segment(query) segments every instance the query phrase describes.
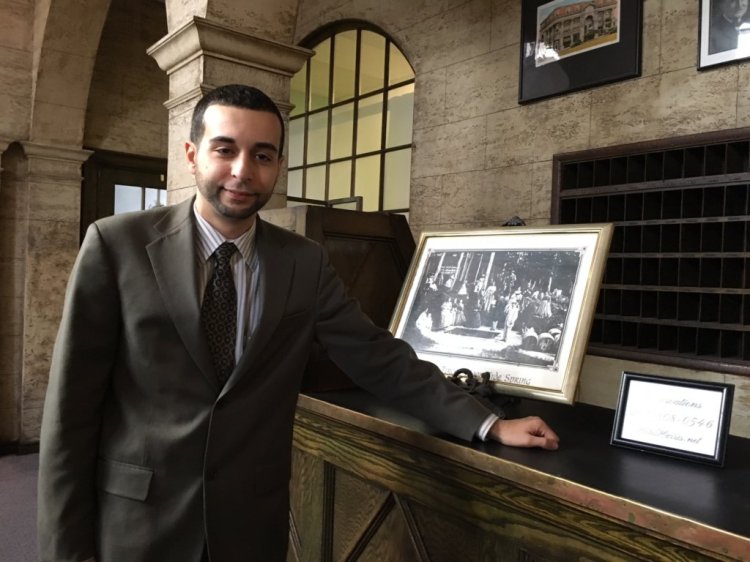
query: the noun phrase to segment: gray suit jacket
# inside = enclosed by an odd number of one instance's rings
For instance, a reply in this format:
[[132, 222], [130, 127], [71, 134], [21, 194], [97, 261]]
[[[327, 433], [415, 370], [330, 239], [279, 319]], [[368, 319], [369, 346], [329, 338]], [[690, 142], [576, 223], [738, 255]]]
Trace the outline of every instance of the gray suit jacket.
[[68, 285], [63, 319], [54, 351], [41, 433], [39, 500], [39, 547], [42, 561], [79, 562], [95, 554], [99, 562], [197, 562], [205, 541], [215, 562], [284, 561], [288, 538], [288, 502], [293, 418], [298, 391], [311, 344], [318, 340], [334, 361], [360, 385], [448, 433], [470, 440], [489, 410], [445, 380], [433, 365], [418, 360], [407, 345], [371, 323], [347, 294], [319, 244], [259, 220], [256, 245], [261, 271], [262, 312], [257, 329], [224, 389], [219, 389], [200, 327], [192, 200], [178, 205], [98, 220], [88, 231]]

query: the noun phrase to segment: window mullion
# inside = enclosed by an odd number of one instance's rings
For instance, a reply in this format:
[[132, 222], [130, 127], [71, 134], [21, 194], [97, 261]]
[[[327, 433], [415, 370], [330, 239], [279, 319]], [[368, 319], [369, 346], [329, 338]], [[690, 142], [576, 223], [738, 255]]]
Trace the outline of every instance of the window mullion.
[[383, 98], [381, 125], [380, 162], [379, 193], [379, 199], [378, 210], [383, 212], [384, 208], [385, 172], [385, 152], [387, 136], [388, 93], [389, 91], [388, 87], [390, 48], [390, 41], [386, 40], [385, 44], [384, 63], [384, 90], [382, 94]]
[[[351, 197], [360, 192], [368, 201], [368, 209], [383, 211], [387, 197], [386, 157], [393, 152], [412, 148], [411, 142], [389, 147], [389, 125], [390, 95], [396, 88], [414, 84], [415, 78], [401, 80], [396, 84], [390, 84], [390, 67], [402, 53], [391, 49], [397, 49], [392, 40], [380, 30], [372, 30], [367, 25], [357, 28], [339, 28], [317, 36], [318, 41], [312, 48], [324, 42], [329, 46], [326, 100], [317, 98], [316, 104], [326, 103], [325, 107], [314, 107], [311, 103], [312, 87], [321, 82], [312, 80], [312, 66], [323, 70], [316, 56], [306, 62], [304, 114], [297, 117], [305, 120], [299, 124], [303, 129], [301, 164], [288, 170], [303, 174], [299, 181], [302, 198], [309, 199], [314, 192], [327, 203], [333, 198], [347, 195]], [[353, 122], [341, 125], [341, 131], [350, 130], [350, 149], [348, 155], [339, 155], [338, 147], [347, 142], [345, 136], [334, 144], [333, 129], [335, 120], [333, 110], [341, 107], [342, 117], [349, 114]], [[359, 153], [360, 116], [364, 116], [367, 126], [363, 131], [363, 135], [376, 125], [374, 121], [377, 98], [380, 95], [381, 121], [380, 136], [363, 139], [362, 149], [368, 152]], [[349, 192], [342, 192], [333, 184], [349, 164]], [[366, 41], [371, 30], [380, 35], [384, 41], [384, 53], [379, 53], [382, 43], [376, 40], [376, 49], [372, 54]], [[361, 90], [369, 81], [370, 74], [377, 76], [382, 71], [382, 80], [378, 85], [375, 80], [370, 86], [380, 86], [364, 94]], [[323, 139], [318, 133], [313, 140], [311, 126], [316, 123], [316, 131], [323, 126], [327, 126], [326, 135]], [[336, 98], [335, 88], [340, 79], [345, 86], [340, 100]], [[379, 61], [374, 69], [367, 66], [368, 57], [376, 54]], [[349, 75], [351, 71], [354, 90], [349, 98]], [[308, 154], [311, 150], [315, 152], [315, 163], [311, 162]], [[399, 178], [403, 179], [403, 165], [399, 164]], [[326, 165], [323, 170], [314, 169], [319, 165]], [[395, 108], [400, 109], [403, 104], [399, 101]], [[337, 56], [337, 45], [343, 49]], [[336, 37], [340, 33], [346, 33], [346, 37]], [[336, 64], [343, 65], [337, 73]], [[363, 109], [362, 104], [365, 99], [369, 100]], [[346, 149], [341, 147], [341, 154], [346, 154]], [[321, 148], [318, 139], [326, 144]], [[378, 182], [372, 175], [378, 173]], [[374, 156], [379, 158], [375, 167]], [[323, 111], [327, 112], [325, 116], [319, 115]]]
[[326, 148], [324, 182], [324, 201], [329, 201], [330, 179], [330, 167], [331, 151], [332, 129], [332, 112], [331, 107], [333, 103], [334, 89], [334, 75], [336, 47], [336, 34], [331, 37], [329, 72], [329, 83], [327, 113], [327, 125]]
[[311, 59], [306, 60], [307, 69], [306, 76], [305, 99], [305, 111], [303, 117], [303, 141], [302, 168], [302, 184], [301, 195], [304, 199], [307, 194], [307, 156], [309, 129], [310, 101], [309, 103], [311, 92], [311, 72], [312, 70]]
[[354, 77], [355, 81], [354, 86], [353, 113], [352, 142], [352, 148], [351, 153], [352, 157], [350, 191], [350, 197], [355, 195], [356, 191], [356, 172], [357, 164], [356, 143], [358, 132], [358, 119], [359, 113], [360, 91], [359, 93], [361, 62], [361, 30], [357, 29], [357, 33], [355, 62]]

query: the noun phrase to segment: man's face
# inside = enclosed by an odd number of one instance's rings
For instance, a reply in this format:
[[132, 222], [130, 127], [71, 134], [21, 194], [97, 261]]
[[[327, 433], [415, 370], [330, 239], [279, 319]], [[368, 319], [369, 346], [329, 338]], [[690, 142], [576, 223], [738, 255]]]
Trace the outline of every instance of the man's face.
[[729, 19], [739, 19], [743, 17], [747, 11], [748, 7], [748, 0], [724, 0], [722, 8], [723, 15]]
[[281, 124], [274, 113], [220, 105], [211, 105], [206, 110], [204, 116], [205, 131], [197, 146], [190, 141], [185, 145], [189, 168], [194, 175], [198, 190], [196, 202], [198, 211], [206, 220], [227, 238], [234, 238], [252, 226], [255, 214], [270, 200], [283, 160], [280, 156]]

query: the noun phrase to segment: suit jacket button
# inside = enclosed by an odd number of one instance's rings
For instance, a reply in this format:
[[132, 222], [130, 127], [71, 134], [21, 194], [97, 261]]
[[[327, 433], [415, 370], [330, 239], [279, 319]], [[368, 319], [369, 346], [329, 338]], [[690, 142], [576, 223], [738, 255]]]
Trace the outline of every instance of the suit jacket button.
[[205, 479], [208, 481], [212, 481], [216, 479], [218, 471], [216, 468], [211, 468], [206, 471], [205, 475]]

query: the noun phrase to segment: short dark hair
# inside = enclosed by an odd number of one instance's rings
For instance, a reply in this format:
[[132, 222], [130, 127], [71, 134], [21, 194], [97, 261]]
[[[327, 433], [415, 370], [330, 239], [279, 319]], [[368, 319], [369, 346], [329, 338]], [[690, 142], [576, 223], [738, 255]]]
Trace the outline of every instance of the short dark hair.
[[279, 151], [279, 156], [282, 156], [285, 138], [284, 123], [280, 110], [271, 98], [259, 89], [252, 86], [237, 84], [230, 84], [218, 87], [204, 95], [199, 101], [194, 109], [191, 123], [190, 140], [197, 145], [202, 138], [205, 131], [204, 115], [207, 108], [213, 105], [220, 105], [267, 112], [275, 114], [279, 121], [281, 132]]

